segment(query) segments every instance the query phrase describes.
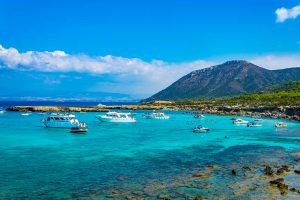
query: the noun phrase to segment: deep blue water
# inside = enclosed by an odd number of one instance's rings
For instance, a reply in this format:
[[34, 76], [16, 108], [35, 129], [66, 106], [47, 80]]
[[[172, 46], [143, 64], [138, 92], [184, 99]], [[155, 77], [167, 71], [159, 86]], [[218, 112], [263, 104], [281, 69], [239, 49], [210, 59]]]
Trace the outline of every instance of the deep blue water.
[[[300, 146], [300, 122], [286, 121], [288, 128], [279, 130], [274, 128], [275, 119], [264, 119], [262, 127], [250, 128], [232, 124], [231, 117], [208, 115], [203, 119], [195, 119], [191, 114], [184, 112], [168, 112], [172, 117], [168, 120], [155, 120], [143, 119], [143, 111], [137, 111], [137, 123], [128, 124], [100, 123], [94, 116], [100, 113], [76, 113], [77, 118], [89, 125], [89, 132], [84, 135], [75, 135], [64, 129], [57, 129], [45, 128], [40, 121], [43, 116], [37, 113], [27, 116], [23, 116], [18, 112], [6, 112], [0, 116], [0, 199], [106, 199], [111, 198], [122, 199], [136, 191], [142, 191], [142, 196], [147, 199], [156, 199], [163, 195], [168, 195], [176, 199], [182, 199], [199, 194], [208, 198], [223, 196], [229, 199], [233, 194], [225, 185], [233, 180], [220, 173], [206, 181], [199, 180], [199, 184], [207, 183], [214, 186], [210, 188], [204, 188], [176, 186], [175, 182], [186, 182], [196, 172], [205, 168], [208, 163], [216, 164], [224, 168], [240, 164], [250, 164], [273, 162], [279, 162], [288, 160], [287, 151], [299, 150]], [[200, 123], [212, 129], [210, 133], [204, 134], [194, 134], [191, 129]], [[242, 199], [252, 195], [260, 195], [259, 191], [255, 191], [251, 194], [245, 193]]]

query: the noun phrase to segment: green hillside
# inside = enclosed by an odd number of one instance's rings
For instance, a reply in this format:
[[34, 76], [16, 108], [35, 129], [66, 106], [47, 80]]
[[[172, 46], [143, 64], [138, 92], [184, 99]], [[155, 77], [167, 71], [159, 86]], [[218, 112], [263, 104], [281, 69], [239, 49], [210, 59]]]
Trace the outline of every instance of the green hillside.
[[180, 104], [193, 105], [197, 104], [218, 105], [232, 105], [255, 106], [300, 106], [300, 80], [296, 81], [289, 82], [277, 87], [271, 88], [267, 90], [256, 93], [251, 93], [229, 98], [216, 99], [206, 100], [196, 100], [184, 101], [176, 102], [176, 104]]

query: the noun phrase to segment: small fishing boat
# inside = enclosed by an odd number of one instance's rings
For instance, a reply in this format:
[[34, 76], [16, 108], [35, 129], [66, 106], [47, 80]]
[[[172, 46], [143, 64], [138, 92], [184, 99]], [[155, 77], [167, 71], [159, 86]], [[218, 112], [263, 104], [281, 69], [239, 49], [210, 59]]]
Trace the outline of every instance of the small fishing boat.
[[85, 127], [72, 127], [70, 131], [70, 133], [83, 134], [87, 132], [89, 130]]
[[86, 123], [80, 122], [79, 122], [78, 118], [77, 120], [74, 114], [64, 113], [51, 113], [47, 118], [43, 119], [42, 120], [42, 121], [46, 127], [57, 128], [85, 128], [87, 127]]
[[238, 118], [234, 120], [233, 123], [236, 124], [246, 124], [250, 122], [242, 119]]
[[276, 128], [283, 128], [287, 127], [287, 124], [286, 124], [282, 122], [277, 122], [275, 125]]
[[32, 112], [28, 111], [20, 114], [23, 116], [28, 116], [32, 114]]
[[166, 113], [160, 112], [152, 112], [154, 113], [146, 114], [144, 116], [145, 118], [150, 119], [169, 119], [170, 117], [171, 116], [164, 114]]
[[204, 133], [210, 131], [210, 129], [202, 126], [203, 125], [200, 125], [196, 127], [193, 129], [193, 132], [198, 133]]
[[109, 112], [104, 115], [97, 115], [96, 118], [100, 120], [102, 122], [116, 122], [129, 123], [136, 122], [136, 118], [131, 117], [131, 113], [125, 113], [113, 112]]
[[253, 116], [252, 119], [253, 117], [254, 121], [263, 121], [263, 119], [259, 116]]
[[198, 113], [194, 115], [194, 118], [200, 118], [201, 119], [205, 117], [203, 114], [199, 113]]
[[260, 127], [263, 125], [260, 123], [252, 122], [248, 122], [250, 123], [247, 123], [247, 127]]

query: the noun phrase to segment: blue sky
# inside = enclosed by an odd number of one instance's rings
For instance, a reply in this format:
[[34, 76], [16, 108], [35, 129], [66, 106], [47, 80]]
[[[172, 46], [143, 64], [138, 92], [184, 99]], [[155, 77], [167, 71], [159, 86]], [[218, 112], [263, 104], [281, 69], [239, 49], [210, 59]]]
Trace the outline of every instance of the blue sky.
[[207, 1], [195, 0], [90, 0], [80, 1], [54, 0], [50, 1], [26, 0], [0, 0], [1, 9], [0, 28], [0, 62], [1, 90], [0, 99], [50, 99], [54, 98], [90, 100], [127, 100], [144, 98], [164, 88], [175, 80], [188, 72], [232, 59], [246, 59], [266, 68], [273, 69], [300, 66], [300, 15], [300, 0], [267, 0], [263, 1], [255, 0], [230, 0], [226, 1], [216, 0]]

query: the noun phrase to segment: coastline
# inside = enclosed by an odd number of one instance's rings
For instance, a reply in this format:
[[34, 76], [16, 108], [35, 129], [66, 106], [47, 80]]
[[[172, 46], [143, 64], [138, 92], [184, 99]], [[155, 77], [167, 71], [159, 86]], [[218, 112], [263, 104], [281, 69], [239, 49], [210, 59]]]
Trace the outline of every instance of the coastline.
[[164, 104], [137, 104], [133, 105], [120, 105], [97, 107], [72, 107], [50, 106], [12, 106], [7, 108], [6, 111], [27, 112], [29, 111], [34, 112], [107, 112], [110, 110], [163, 110], [161, 109], [170, 110], [180, 110], [185, 111], [200, 112], [205, 114], [209, 114], [229, 116], [259, 116], [273, 118], [287, 119], [291, 120], [300, 121], [300, 106], [281, 106], [277, 107], [265, 106], [258, 106], [254, 107], [248, 106], [223, 106], [201, 105], [178, 105], [170, 104], [172, 105]]

